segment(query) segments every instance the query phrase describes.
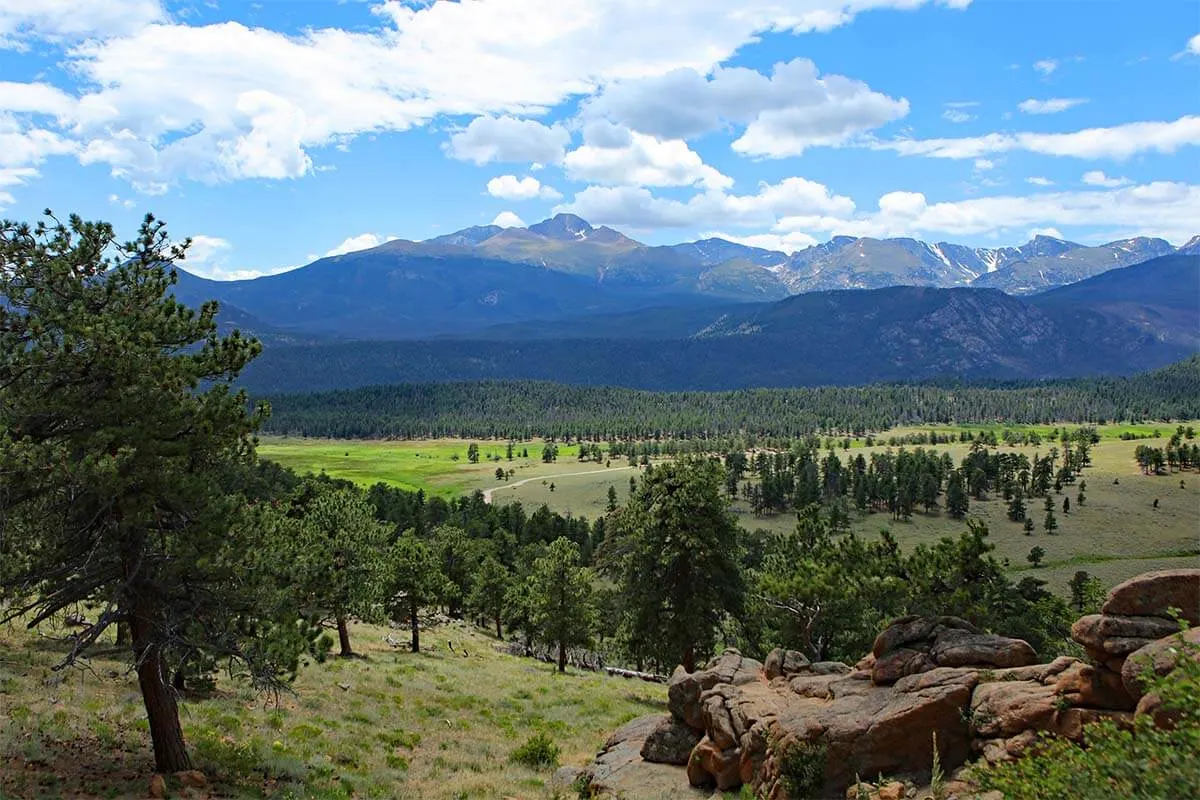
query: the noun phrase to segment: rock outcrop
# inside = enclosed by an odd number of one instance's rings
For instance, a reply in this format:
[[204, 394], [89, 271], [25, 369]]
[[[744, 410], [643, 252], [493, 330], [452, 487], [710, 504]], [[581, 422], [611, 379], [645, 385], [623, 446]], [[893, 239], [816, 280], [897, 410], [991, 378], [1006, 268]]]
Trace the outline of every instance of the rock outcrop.
[[[920, 781], [927, 778], [936, 754], [942, 770], [951, 773], [973, 757], [993, 762], [1022, 757], [1043, 732], [1081, 741], [1086, 727], [1102, 719], [1128, 725], [1137, 713], [1154, 714], [1158, 724], [1172, 724], [1152, 695], [1145, 695], [1138, 676], [1143, 669], [1162, 676], [1177, 664], [1183, 639], [1200, 646], [1200, 628], [1181, 634], [1167, 609], [1175, 608], [1190, 622], [1200, 615], [1200, 570], [1174, 570], [1142, 575], [1112, 589], [1100, 613], [1079, 619], [1071, 632], [1095, 663], [1064, 656], [1040, 665], [1029, 643], [980, 631], [966, 621], [952, 617], [907, 617], [895, 621], [877, 636], [871, 652], [853, 667], [835, 662], [812, 662], [798, 651], [774, 650], [762, 664], [729, 649], [695, 674], [677, 670], [668, 683], [669, 715], [636, 720], [615, 733], [588, 772], [593, 791], [618, 793], [633, 780], [660, 781], [669, 773], [680, 783], [674, 792], [656, 796], [684, 796], [690, 786], [726, 790], [750, 783], [758, 797], [785, 800], [801, 774], [811, 797], [843, 797], [859, 776], [904, 776]], [[883, 797], [895, 791], [893, 784], [871, 788], [871, 796]], [[628, 796], [651, 796], [655, 792], [642, 789]]]

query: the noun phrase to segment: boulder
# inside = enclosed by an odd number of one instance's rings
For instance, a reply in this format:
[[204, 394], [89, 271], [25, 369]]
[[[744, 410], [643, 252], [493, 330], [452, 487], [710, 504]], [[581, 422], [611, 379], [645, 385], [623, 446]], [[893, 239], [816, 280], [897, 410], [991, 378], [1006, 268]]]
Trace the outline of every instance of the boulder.
[[1130, 654], [1125, 661], [1121, 671], [1121, 678], [1124, 688], [1134, 701], [1140, 700], [1145, 692], [1140, 676], [1147, 673], [1160, 677], [1166, 675], [1174, 669], [1184, 652], [1184, 642], [1198, 649], [1191, 650], [1192, 659], [1200, 658], [1200, 628], [1190, 628], [1185, 632], [1164, 637], [1148, 644]]
[[701, 734], [685, 724], [668, 715], [662, 717], [656, 727], [648, 734], [640, 751], [641, 756], [645, 761], [682, 766], [686, 765], [693, 749], [701, 739]]
[[905, 617], [894, 622], [877, 636], [872, 649], [870, 666], [872, 680], [878, 685], [888, 685], [905, 676], [943, 667], [961, 667], [970, 666], [1008, 668], [1034, 664], [1037, 655], [1026, 641], [981, 632], [968, 622], [955, 617], [938, 617]]
[[1055, 681], [1055, 691], [1073, 706], [1112, 710], [1132, 711], [1137, 701], [1127, 692], [1120, 674], [1104, 668], [1078, 662], [1069, 669], [1060, 674]]
[[668, 707], [674, 718], [699, 731], [704, 731], [703, 711], [700, 704], [702, 692], [719, 684], [739, 685], [759, 680], [762, 664], [752, 659], [744, 658], [736, 649], [728, 649], [710, 662], [704, 670], [688, 673], [679, 666], [668, 682]]
[[987, 666], [1005, 668], [1032, 665], [1037, 661], [1036, 651], [1024, 640], [983, 633], [973, 633], [959, 629], [947, 629], [938, 634], [931, 653], [938, 666], [951, 667], [974, 666]]
[[739, 747], [722, 748], [705, 736], [692, 752], [687, 771], [688, 779], [691, 784], [698, 787], [715, 785], [718, 790], [725, 791], [735, 788], [742, 784], [740, 773], [740, 763], [741, 753]]
[[1031, 681], [1003, 681], [980, 684], [974, 691], [970, 705], [971, 730], [977, 739], [1009, 738], [1027, 730], [1047, 730], [1051, 728], [1057, 710], [1058, 696], [1054, 687]]
[[[738, 781], [753, 783], [764, 796], [776, 792], [787, 753], [824, 751], [821, 797], [844, 791], [860, 775], [907, 773], [930, 769], [935, 732], [941, 762], [947, 769], [962, 763], [968, 754], [969, 731], [963, 715], [977, 678], [971, 670], [941, 668], [900, 678], [891, 686], [875, 686], [867, 673], [857, 672], [836, 676], [794, 676], [792, 680], [717, 687], [705, 694], [706, 738], [696, 750], [688, 773], [694, 784], [722, 786], [732, 775], [731, 761], [736, 754], [740, 759]], [[824, 680], [825, 692], [797, 693], [791, 689], [796, 683]]]
[[[646, 740], [658, 727], [663, 719], [663, 715], [652, 715], [633, 720], [620, 728], [611, 735], [595, 761], [583, 770], [572, 775], [560, 769], [562, 779], [568, 779], [573, 783], [581, 774], [585, 776], [591, 796], [600, 797], [606, 796], [627, 798], [690, 797], [694, 795], [688, 786], [685, 770], [680, 766], [645, 761], [640, 754]], [[697, 797], [708, 797], [703, 793], [695, 793]]]
[[1118, 585], [1111, 590], [1101, 610], [1103, 614], [1121, 616], [1167, 616], [1167, 608], [1176, 608], [1191, 625], [1200, 625], [1200, 569], [1175, 569], [1150, 572], [1137, 576]]
[[1103, 614], [1093, 614], [1079, 618], [1072, 626], [1071, 637], [1091, 653], [1103, 654], [1108, 657], [1124, 657], [1151, 642], [1178, 631], [1179, 627], [1175, 621], [1168, 618], [1149, 616], [1119, 616]]
[[769, 653], [764, 662], [764, 670], [767, 678], [786, 677], [807, 670], [810, 665], [809, 659], [799, 651], [776, 648]]

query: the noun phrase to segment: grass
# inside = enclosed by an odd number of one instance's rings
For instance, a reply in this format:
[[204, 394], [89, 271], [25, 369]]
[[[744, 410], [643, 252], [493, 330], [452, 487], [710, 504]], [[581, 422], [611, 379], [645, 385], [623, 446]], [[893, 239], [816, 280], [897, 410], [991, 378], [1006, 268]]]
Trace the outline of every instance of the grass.
[[[337, 659], [304, 667], [290, 696], [260, 698], [237, 683], [221, 680], [214, 697], [182, 702], [185, 735], [197, 767], [208, 776], [219, 796], [246, 798], [488, 798], [540, 796], [551, 768], [525, 766], [511, 756], [533, 736], [541, 735], [563, 763], [581, 765], [590, 761], [613, 729], [634, 716], [662, 712], [666, 687], [578, 671], [556, 676], [554, 666], [497, 652], [495, 639], [464, 624], [429, 630], [421, 640], [434, 646], [431, 652], [412, 654], [382, 642], [389, 629], [360, 625], [352, 627], [353, 643], [365, 658]], [[124, 662], [95, 658], [88, 669], [60, 675], [49, 670], [60, 652], [52, 641], [12, 627], [0, 629], [0, 788], [0, 798], [115, 797], [145, 796], [153, 765], [146, 723], [135, 679]]]
[[[458, 439], [410, 440], [401, 441], [308, 439], [289, 437], [262, 437], [258, 449], [260, 457], [275, 461], [302, 474], [324, 472], [333, 477], [347, 479], [365, 487], [380, 482], [412, 491], [423, 490], [427, 493], [447, 497], [495, 486], [501, 483], [494, 474], [497, 467], [516, 470], [513, 481], [561, 472], [579, 471], [589, 467], [577, 462], [578, 446], [560, 446], [557, 464], [542, 464], [541, 457], [543, 443], [539, 440], [514, 443], [515, 457], [512, 463], [506, 460], [507, 441], [472, 440], [479, 445], [480, 462], [472, 465], [467, 459], [467, 448], [473, 441]], [[528, 450], [528, 458], [519, 457], [523, 450]]]
[[[1034, 544], [1046, 549], [1045, 563], [1034, 573], [1048, 581], [1054, 590], [1065, 594], [1067, 582], [1076, 570], [1087, 570], [1109, 585], [1149, 569], [1200, 564], [1200, 475], [1142, 476], [1132, 457], [1138, 444], [1165, 445], [1165, 438], [1148, 442], [1120, 440], [1124, 433], [1169, 436], [1176, 424], [1098, 425], [1101, 443], [1093, 448], [1093, 464], [1085, 473], [1087, 502], [1079, 509], [1076, 487], [1065, 487], [1062, 496], [1055, 496], [1059, 532], [1051, 537], [1041, 532], [1042, 503], [1034, 499], [1027, 504], [1038, 527], [1034, 535], [1026, 538], [1020, 526], [1007, 520], [1005, 502], [1000, 498], [971, 503], [970, 515], [987, 522], [998, 557], [1009, 559], [1014, 573], [1031, 569], [1024, 558]], [[530, 457], [499, 464], [517, 471], [510, 483], [497, 482], [489, 456], [505, 456], [505, 443], [480, 441], [481, 464], [466, 464], [467, 440], [449, 439], [409, 442], [360, 442], [271, 438], [264, 440], [259, 453], [302, 471], [319, 470], [367, 484], [380, 480], [445, 496], [500, 486], [494, 493], [494, 502], [521, 502], [531, 508], [545, 503], [555, 511], [593, 518], [605, 512], [609, 487], [615, 487], [619, 504], [629, 497], [629, 478], [635, 474], [624, 459], [614, 459], [610, 465], [577, 462], [575, 447], [563, 447], [555, 464], [540, 463], [541, 441], [518, 444], [516, 449], [528, 448]], [[886, 514], [852, 514], [852, 527], [858, 533], [872, 536], [887, 527], [906, 548], [963, 531], [963, 524], [936, 512], [916, 515], [908, 522], [895, 522]], [[879, 434], [876, 439], [921, 432], [1035, 430], [1047, 437], [1056, 426], [973, 425], [905, 427]], [[733, 506], [742, 527], [790, 532], [796, 523], [792, 513], [756, 518], [744, 502]], [[968, 451], [969, 444], [931, 446], [940, 452], [948, 451], [957, 464]], [[866, 449], [864, 440], [855, 440], [855, 454], [886, 450], [884, 445]], [[1031, 457], [1053, 445], [1015, 447]], [[1071, 498], [1071, 514], [1061, 514], [1062, 497]]]

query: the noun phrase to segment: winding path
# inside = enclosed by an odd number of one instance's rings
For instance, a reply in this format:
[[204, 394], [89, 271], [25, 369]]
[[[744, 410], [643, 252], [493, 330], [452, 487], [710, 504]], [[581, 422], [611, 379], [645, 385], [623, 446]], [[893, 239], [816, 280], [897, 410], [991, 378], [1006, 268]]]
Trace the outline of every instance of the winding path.
[[544, 481], [558, 478], [588, 475], [600, 473], [608, 474], [614, 472], [636, 469], [636, 467], [625, 466], [621, 467], [597, 469], [582, 471], [536, 476], [482, 490], [485, 503], [491, 504], [493, 499], [493, 492], [508, 489], [512, 489], [534, 481]]

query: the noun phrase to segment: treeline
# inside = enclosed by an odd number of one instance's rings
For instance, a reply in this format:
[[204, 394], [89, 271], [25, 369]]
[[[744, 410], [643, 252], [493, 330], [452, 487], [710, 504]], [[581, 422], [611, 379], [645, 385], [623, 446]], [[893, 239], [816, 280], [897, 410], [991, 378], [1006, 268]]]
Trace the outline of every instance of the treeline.
[[736, 435], [793, 438], [814, 434], [863, 436], [899, 425], [972, 423], [1043, 424], [1057, 422], [1094, 423], [1200, 418], [1200, 356], [1161, 369], [1128, 378], [1094, 378], [997, 386], [944, 383], [777, 389], [751, 389], [726, 392], [650, 392], [610, 387], [584, 387], [542, 382], [511, 381], [381, 386], [331, 392], [267, 397], [273, 411], [263, 428], [270, 433], [333, 438], [414, 438], [448, 436], [525, 439], [537, 436], [594, 440], [671, 438], [706, 439]]

